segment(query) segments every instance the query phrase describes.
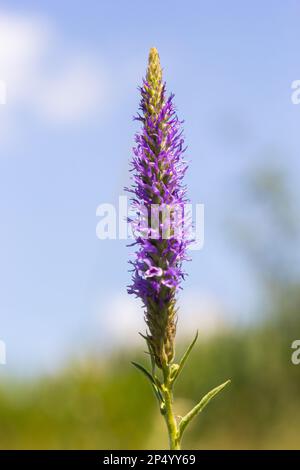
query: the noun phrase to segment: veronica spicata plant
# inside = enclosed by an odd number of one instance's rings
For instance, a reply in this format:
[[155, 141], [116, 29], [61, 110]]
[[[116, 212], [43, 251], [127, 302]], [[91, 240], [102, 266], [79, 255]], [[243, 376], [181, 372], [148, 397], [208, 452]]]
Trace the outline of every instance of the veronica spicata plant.
[[162, 77], [162, 71], [157, 50], [152, 48], [149, 55], [149, 61], [146, 76], [140, 89], [141, 97], [140, 112], [135, 119], [141, 122], [141, 130], [135, 135], [136, 145], [133, 150], [134, 154], [132, 164], [133, 180], [132, 187], [126, 190], [132, 193], [131, 208], [135, 215], [129, 219], [135, 236], [134, 245], [138, 245], [134, 261], [130, 261], [133, 267], [132, 284], [127, 291], [142, 300], [147, 328], [146, 335], [142, 334], [147, 344], [151, 362], [151, 371], [146, 370], [141, 364], [133, 363], [149, 380], [158, 401], [160, 411], [166, 422], [169, 437], [170, 449], [180, 449], [182, 436], [187, 426], [196, 415], [201, 412], [211, 399], [227, 385], [228, 381], [210, 391], [192, 410], [183, 417], [177, 418], [173, 409], [173, 387], [197, 339], [198, 333], [179, 362], [175, 362], [175, 341], [177, 313], [176, 302], [178, 291], [184, 276], [182, 262], [187, 259], [188, 235], [189, 222], [185, 213], [186, 191], [183, 180], [188, 165], [183, 158], [184, 150], [184, 142], [181, 125], [174, 108], [173, 99], [174, 95], [166, 96], [166, 87]]

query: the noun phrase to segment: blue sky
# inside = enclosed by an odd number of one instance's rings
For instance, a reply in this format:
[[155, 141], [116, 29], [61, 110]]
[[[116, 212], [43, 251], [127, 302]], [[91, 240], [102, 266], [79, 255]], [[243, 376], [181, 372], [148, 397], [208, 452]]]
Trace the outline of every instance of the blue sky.
[[190, 168], [186, 179], [192, 201], [205, 203], [205, 245], [202, 251], [194, 253], [182, 298], [183, 311], [190, 309], [188, 323], [194, 328], [198, 321], [205, 328], [204, 312], [218, 317], [221, 310], [224, 323], [248, 320], [255, 307], [257, 287], [241, 255], [226, 236], [224, 221], [243, 208], [243, 191], [246, 175], [266, 158], [266, 162], [289, 172], [291, 189], [297, 186], [296, 175], [299, 170], [299, 135], [300, 107], [291, 104], [291, 81], [300, 78], [299, 49], [299, 3], [295, 1], [240, 2], [236, 1], [154, 1], [150, 3], [88, 0], [84, 2], [2, 2], [0, 12], [0, 77], [7, 82], [7, 104], [0, 106], [0, 167], [1, 255], [0, 338], [7, 343], [7, 372], [41, 370], [58, 366], [63, 358], [73, 353], [82, 354], [95, 344], [99, 347], [130, 341], [141, 320], [139, 309], [126, 295], [128, 250], [124, 241], [98, 241], [95, 234], [97, 206], [103, 202], [115, 202], [128, 182], [128, 163], [137, 125], [132, 121], [139, 99], [137, 88], [145, 71], [149, 47], [155, 46], [159, 49], [168, 89], [175, 92], [179, 116], [185, 119], [185, 130]]

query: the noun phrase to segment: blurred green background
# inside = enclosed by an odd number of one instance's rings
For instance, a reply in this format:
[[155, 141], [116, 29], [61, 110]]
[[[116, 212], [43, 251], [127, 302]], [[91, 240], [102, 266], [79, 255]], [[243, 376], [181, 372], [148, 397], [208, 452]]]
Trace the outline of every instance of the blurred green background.
[[[300, 440], [300, 412], [299, 401], [300, 391], [299, 368], [291, 363], [291, 339], [300, 326], [299, 316], [300, 298], [298, 285], [286, 291], [284, 303], [274, 306], [274, 319], [249, 330], [216, 335], [209, 340], [201, 342], [201, 338], [176, 388], [178, 414], [183, 413], [208, 390], [230, 377], [233, 383], [206, 408], [186, 433], [183, 448], [196, 449], [298, 449]], [[120, 355], [108, 359], [95, 358], [70, 366], [56, 375], [23, 382], [11, 381], [0, 385], [0, 445], [2, 449], [28, 449], [32, 448], [49, 449], [167, 449], [167, 440], [163, 420], [157, 409], [156, 402], [146, 380], [128, 362], [139, 357], [137, 351]]]

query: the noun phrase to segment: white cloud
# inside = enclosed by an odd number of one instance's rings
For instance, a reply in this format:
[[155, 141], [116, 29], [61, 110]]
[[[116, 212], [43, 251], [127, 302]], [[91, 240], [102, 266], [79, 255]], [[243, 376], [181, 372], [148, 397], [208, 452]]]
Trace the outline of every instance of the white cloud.
[[43, 20], [34, 17], [29, 18], [13, 14], [6, 14], [0, 13], [0, 78], [6, 82], [10, 99], [19, 98], [26, 96], [26, 90], [33, 78], [38, 72], [38, 66], [43, 54], [47, 48], [49, 40], [49, 29], [47, 25]]
[[[101, 300], [101, 310], [97, 314], [97, 328], [101, 332], [103, 337], [111, 346], [126, 347], [131, 347], [142, 344], [138, 332], [144, 333], [146, 328], [143, 317], [143, 311], [141, 307], [141, 303], [136, 299], [124, 293], [124, 294], [111, 295], [111, 299], [105, 306]], [[177, 333], [177, 338], [187, 340], [191, 339], [198, 329], [200, 337], [211, 336], [220, 330], [225, 328], [228, 323], [225, 318], [225, 310], [217, 299], [207, 294], [193, 291], [186, 291], [181, 295]]]
[[104, 307], [101, 301], [101, 312], [97, 312], [97, 321], [100, 325], [99, 331], [101, 331], [104, 339], [105, 337], [109, 343], [121, 347], [129, 346], [130, 347], [141, 344], [141, 338], [138, 334], [138, 332], [145, 332], [145, 325], [143, 319], [143, 312], [139, 301], [125, 293], [123, 294], [111, 295], [111, 299]]
[[60, 125], [78, 123], [90, 117], [95, 111], [99, 112], [103, 111], [108, 91], [108, 80], [106, 80], [103, 66], [99, 62], [98, 57], [92, 54], [87, 55], [86, 51], [80, 51], [67, 48], [64, 40], [45, 18], [26, 16], [0, 12], [0, 80], [6, 81], [7, 91], [7, 102], [5, 108], [5, 113], [16, 117], [21, 107], [25, 108], [27, 113], [35, 114], [44, 121], [45, 125], [50, 122]]
[[40, 87], [36, 95], [36, 104], [40, 113], [49, 120], [59, 123], [71, 123], [82, 120], [97, 110], [99, 105], [102, 107], [105, 101], [105, 91], [103, 85], [105, 80], [97, 66], [90, 60], [82, 57], [70, 60], [68, 64], [61, 70], [46, 78], [40, 83]]
[[182, 295], [180, 303], [180, 307], [178, 323], [178, 332], [181, 337], [192, 337], [198, 329], [200, 336], [209, 336], [228, 326], [228, 318], [226, 321], [226, 313], [224, 307], [217, 298], [210, 294], [202, 292], [189, 291], [185, 291]]

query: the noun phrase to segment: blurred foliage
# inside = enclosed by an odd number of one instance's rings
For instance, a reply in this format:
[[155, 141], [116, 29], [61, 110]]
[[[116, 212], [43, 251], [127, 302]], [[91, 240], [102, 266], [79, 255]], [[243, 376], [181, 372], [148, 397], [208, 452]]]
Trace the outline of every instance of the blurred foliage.
[[[300, 307], [299, 285], [289, 289], [277, 304], [271, 320], [267, 320], [251, 328], [223, 333], [205, 340], [200, 337], [191, 358], [177, 384], [176, 395], [178, 399], [176, 405], [179, 414], [186, 412], [188, 408], [210, 389], [228, 378], [232, 378], [232, 385], [214, 400], [196, 420], [185, 436], [184, 448], [253, 448], [299, 448], [300, 438], [300, 409], [299, 405], [300, 387], [300, 367], [291, 363], [291, 344], [300, 329], [299, 311]], [[94, 358], [79, 364], [74, 364], [55, 376], [39, 378], [26, 382], [8, 381], [0, 386], [0, 445], [2, 449], [54, 448], [73, 449], [117, 449], [166, 448], [167, 444], [164, 426], [148, 383], [129, 363], [130, 358], [139, 356], [135, 350], [104, 360]], [[147, 358], [138, 358], [146, 363]]]

